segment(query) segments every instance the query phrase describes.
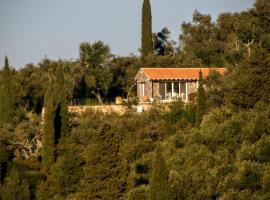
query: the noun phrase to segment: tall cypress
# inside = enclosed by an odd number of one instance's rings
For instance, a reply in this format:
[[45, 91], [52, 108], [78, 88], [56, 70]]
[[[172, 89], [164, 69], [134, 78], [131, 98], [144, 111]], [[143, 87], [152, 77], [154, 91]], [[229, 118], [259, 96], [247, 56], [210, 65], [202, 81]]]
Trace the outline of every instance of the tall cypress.
[[54, 120], [55, 113], [54, 109], [53, 96], [53, 83], [51, 82], [48, 87], [45, 96], [45, 104], [44, 123], [44, 133], [43, 140], [42, 159], [43, 165], [45, 169], [49, 169], [52, 164], [54, 164], [56, 157], [55, 135]]
[[205, 91], [203, 85], [202, 71], [200, 69], [199, 76], [199, 81], [197, 97], [197, 108], [196, 119], [196, 123], [197, 127], [199, 127], [201, 123], [204, 113], [205, 115], [206, 109], [206, 104]]
[[14, 83], [11, 70], [10, 69], [8, 59], [6, 55], [5, 58], [5, 63], [2, 74], [2, 78], [0, 86], [0, 122], [12, 124], [14, 122], [15, 106], [15, 96], [14, 98], [15, 90]]
[[142, 8], [142, 20], [141, 45], [141, 53], [143, 58], [148, 55], [152, 53], [153, 53], [153, 49], [152, 30], [152, 20], [151, 9], [150, 0], [144, 0]]
[[[59, 138], [63, 137], [69, 133], [69, 116], [68, 109], [67, 92], [64, 76], [63, 68], [61, 64], [59, 64], [56, 71], [54, 89], [54, 93], [55, 111], [55, 123], [56, 135], [56, 139], [61, 139]], [[58, 143], [58, 141], [55, 142]]]
[[152, 170], [150, 182], [149, 193], [150, 200], [170, 200], [172, 199], [172, 195], [170, 186], [168, 180], [169, 176], [169, 172], [164, 158], [162, 155], [161, 149], [162, 148], [158, 147], [155, 152], [154, 159], [152, 165]]
[[44, 127], [43, 151], [43, 162], [45, 169], [50, 167], [55, 162], [56, 158], [56, 147], [62, 137], [66, 136], [69, 132], [69, 118], [67, 98], [67, 91], [65, 85], [64, 76], [62, 66], [59, 64], [56, 70], [56, 75], [52, 80], [46, 92], [45, 99]]

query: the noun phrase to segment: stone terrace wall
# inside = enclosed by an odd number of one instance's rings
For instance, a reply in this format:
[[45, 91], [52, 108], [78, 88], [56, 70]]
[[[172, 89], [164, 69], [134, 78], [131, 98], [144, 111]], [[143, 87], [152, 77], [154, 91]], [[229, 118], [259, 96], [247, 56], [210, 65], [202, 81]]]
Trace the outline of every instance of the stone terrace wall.
[[[100, 112], [106, 114], [112, 113], [116, 113], [120, 115], [123, 115], [128, 112], [132, 112], [136, 113], [148, 111], [156, 105], [152, 104], [142, 104], [140, 105], [134, 105], [130, 108], [127, 107], [129, 106], [123, 105], [110, 105], [90, 106], [69, 106], [69, 110], [70, 114], [80, 115], [81, 114], [87, 111], [93, 111]], [[167, 111], [169, 110], [168, 107], [169, 104], [160, 104], [158, 105], [157, 105], [160, 110]], [[44, 116], [44, 113], [45, 109], [43, 107], [41, 119], [43, 125]]]

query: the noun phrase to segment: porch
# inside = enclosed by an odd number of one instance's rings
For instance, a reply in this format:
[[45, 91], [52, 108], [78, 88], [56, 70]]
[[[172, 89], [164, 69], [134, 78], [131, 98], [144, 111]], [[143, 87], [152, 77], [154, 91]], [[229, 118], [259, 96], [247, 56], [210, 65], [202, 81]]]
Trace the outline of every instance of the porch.
[[139, 101], [142, 102], [153, 102], [151, 101], [169, 102], [180, 99], [183, 101], [187, 102], [191, 100], [189, 96], [190, 96], [190, 94], [195, 92], [198, 86], [198, 83], [193, 81], [183, 80], [163, 80], [159, 81], [156, 81], [140, 82], [138, 86], [139, 86], [138, 90], [139, 94]]

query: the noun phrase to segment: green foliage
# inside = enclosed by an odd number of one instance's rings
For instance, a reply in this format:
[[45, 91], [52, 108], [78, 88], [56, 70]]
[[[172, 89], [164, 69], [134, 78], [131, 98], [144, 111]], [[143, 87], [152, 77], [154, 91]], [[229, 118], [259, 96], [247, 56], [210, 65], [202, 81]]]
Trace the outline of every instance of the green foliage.
[[40, 124], [41, 118], [35, 114], [31, 113], [27, 113], [26, 115], [26, 119], [20, 122], [16, 127], [12, 135], [11, 142], [13, 144], [14, 152], [16, 153], [14, 153], [17, 158], [28, 159], [35, 159], [39, 157], [41, 153], [42, 131], [40, 127], [41, 123]]
[[182, 33], [180, 36], [180, 41], [183, 45], [182, 51], [183, 55], [183, 62], [187, 64], [191, 64], [193, 66], [197, 66], [203, 64], [207, 66], [224, 66], [224, 53], [223, 55], [225, 45], [223, 43], [216, 32], [218, 32], [218, 29], [216, 29], [215, 24], [211, 22], [211, 16], [202, 14], [197, 11], [193, 12], [193, 21], [189, 23], [185, 22], [181, 25], [182, 29]]
[[142, 12], [142, 20], [141, 39], [141, 54], [143, 58], [144, 58], [150, 54], [154, 53], [153, 52], [153, 48], [152, 31], [152, 18], [151, 9], [150, 0], [145, 0], [143, 1]]
[[170, 105], [170, 112], [166, 113], [165, 116], [166, 122], [168, 126], [172, 128], [174, 126], [184, 128], [190, 126], [188, 125], [194, 126], [196, 121], [196, 113], [195, 108], [193, 104], [183, 105], [185, 104], [181, 101], [176, 101]]
[[199, 83], [197, 97], [197, 106], [196, 121], [196, 125], [199, 127], [203, 118], [203, 117], [206, 112], [206, 102], [204, 86], [203, 87], [202, 71], [200, 71], [199, 74]]
[[[54, 103], [56, 107], [54, 122], [55, 124], [56, 137], [59, 137], [55, 139], [59, 139], [69, 134], [70, 130], [69, 129], [69, 117], [68, 108], [67, 95], [66, 82], [65, 84], [63, 69], [61, 65], [60, 64], [57, 68], [55, 77], [54, 90], [54, 94], [53, 92], [54, 98]], [[58, 143], [57, 140], [56, 143]]]
[[269, 92], [270, 78], [270, 70], [269, 66], [270, 62], [270, 54], [262, 49], [256, 49], [256, 51], [252, 54], [250, 58], [246, 58], [235, 70], [231, 72], [226, 80], [226, 86], [225, 99], [227, 103], [234, 105], [240, 108], [253, 108], [258, 101], [269, 102], [270, 96], [269, 97], [270, 91]]
[[[264, 111], [260, 110], [253, 110], [237, 112], [231, 110], [227, 108], [217, 109], [206, 115], [204, 121], [202, 122], [200, 130], [191, 130], [188, 135], [179, 135], [173, 139], [168, 141], [170, 143], [165, 143], [167, 147], [165, 152], [170, 168], [170, 184], [172, 188], [175, 199], [210, 199], [214, 198], [229, 199], [245, 199], [250, 196], [255, 199], [268, 196], [267, 192], [263, 192], [263, 179], [267, 185], [265, 172], [268, 168], [269, 159], [267, 159], [269, 148], [269, 138], [264, 135], [269, 135], [269, 129], [268, 127], [269, 117], [266, 104], [264, 104]], [[250, 137], [260, 122], [263, 129], [258, 130], [258, 137]], [[181, 140], [180, 146], [174, 144], [177, 137]]]
[[257, 18], [254, 18], [251, 13], [244, 13], [240, 16], [239, 17], [237, 23], [237, 29], [236, 33], [241, 42], [242, 42], [245, 44], [247, 44], [251, 42], [252, 40], [257, 41], [259, 40], [261, 32], [259, 25], [258, 27], [258, 22]]
[[156, 150], [154, 158], [152, 165], [152, 171], [150, 184], [149, 189], [149, 199], [152, 200], [168, 200], [172, 199], [171, 189], [169, 183], [168, 184], [169, 176], [169, 172], [168, 170], [165, 162], [166, 162], [163, 157], [162, 154], [160, 147], [159, 146]]
[[69, 118], [67, 98], [67, 93], [66, 89], [63, 74], [62, 67], [63, 66], [59, 65], [56, 70], [56, 74], [54, 80], [49, 85], [45, 97], [45, 103], [44, 126], [43, 150], [42, 158], [45, 168], [49, 168], [55, 162], [56, 158], [56, 146], [60, 141], [60, 139], [68, 135], [70, 131], [69, 128]]
[[270, 28], [269, 27], [270, 23], [270, 19], [268, 17], [270, 14], [270, 5], [269, 1], [265, 0], [256, 0], [254, 7], [255, 7], [255, 16], [257, 16], [259, 20], [260, 27], [262, 27], [265, 32], [269, 32]]
[[86, 164], [84, 168], [84, 179], [82, 180], [79, 192], [81, 199], [119, 199], [123, 198], [124, 193], [126, 189], [126, 167], [124, 161], [121, 157], [119, 151], [121, 139], [119, 133], [112, 128], [111, 124], [105, 122], [97, 131], [93, 133], [91, 142], [87, 148], [85, 152], [85, 158]]
[[8, 131], [4, 128], [1, 128], [0, 126], [0, 182], [2, 183], [6, 175], [7, 175], [9, 162], [10, 160], [13, 156], [13, 148], [11, 142], [12, 139]]
[[134, 56], [131, 56], [127, 57], [114, 57], [111, 63], [112, 67], [113, 78], [112, 82], [110, 86], [109, 95], [110, 97], [121, 96], [126, 97], [128, 92], [131, 91], [129, 95], [133, 97], [136, 96], [134, 89], [130, 91], [130, 88], [134, 85], [134, 78], [136, 74], [142, 65], [142, 63], [138, 57]]
[[37, 199], [42, 200], [52, 199], [56, 199], [58, 200], [62, 199], [58, 192], [59, 188], [59, 183], [58, 183], [56, 178], [52, 176], [47, 176], [46, 181], [42, 181], [38, 186], [37, 190], [36, 191], [36, 195]]
[[45, 87], [47, 81], [46, 81], [45, 77], [48, 75], [45, 69], [42, 69], [32, 64], [29, 64], [24, 67], [20, 69], [19, 68], [16, 74], [15, 73], [15, 78], [17, 82], [20, 86], [20, 90], [16, 92], [18, 92], [19, 100], [21, 107], [26, 110], [29, 111], [39, 114], [41, 113], [43, 104], [44, 102], [43, 100], [45, 91], [44, 93], [43, 83]]
[[209, 74], [204, 81], [205, 85], [207, 89], [205, 92], [206, 109], [207, 108], [215, 108], [224, 105], [224, 77], [218, 72], [214, 70], [210, 70]]
[[129, 191], [128, 196], [128, 198], [126, 199], [131, 200], [148, 200], [149, 198], [148, 191], [148, 189], [149, 191], [148, 186], [142, 185], [140, 186], [135, 188]]
[[20, 200], [30, 200], [30, 193], [28, 180], [20, 176], [19, 172], [15, 169], [12, 169], [8, 177], [6, 177], [4, 184], [0, 188], [2, 200], [13, 200], [15, 199]]
[[54, 118], [55, 114], [53, 100], [53, 89], [52, 85], [50, 85], [47, 90], [45, 97], [45, 104], [44, 123], [44, 133], [43, 140], [42, 159], [43, 164], [47, 169], [55, 162], [56, 156], [55, 141], [55, 137]]
[[174, 48], [175, 42], [171, 40], [170, 39], [170, 34], [171, 34], [168, 28], [166, 27], [159, 32], [155, 34], [154, 32], [153, 36], [153, 40], [155, 53], [158, 55], [173, 55], [174, 53]]
[[100, 41], [93, 43], [93, 44], [85, 42], [80, 44], [80, 60], [81, 64], [87, 68], [87, 71], [84, 77], [84, 80], [87, 86], [90, 90], [92, 94], [94, 94], [97, 99], [101, 105], [103, 103], [102, 99], [102, 95], [106, 95], [109, 89], [112, 78], [111, 70], [109, 66], [109, 61], [111, 57], [110, 50], [109, 46], [104, 44], [102, 41]]
[[228, 63], [228, 64], [235, 65], [236, 65], [241, 62], [244, 58], [244, 52], [239, 50], [232, 50], [231, 52], [227, 52], [225, 56], [225, 58]]
[[269, 53], [270, 51], [270, 34], [266, 34], [261, 37], [261, 42], [260, 42], [262, 47], [265, 48]]
[[52, 167], [51, 172], [53, 176], [57, 178], [57, 183], [59, 184], [57, 192], [60, 196], [65, 197], [69, 194], [77, 192], [81, 178], [83, 178], [83, 171], [82, 167], [84, 164], [84, 160], [80, 154], [80, 152], [74, 147], [70, 145], [67, 145], [66, 149], [63, 155], [59, 156], [59, 158], [56, 163]]
[[79, 186], [80, 181], [83, 176], [83, 171], [82, 167], [84, 164], [84, 160], [81, 155], [77, 148], [73, 145], [71, 141], [64, 141], [58, 149], [62, 153], [58, 153], [57, 161], [51, 168], [47, 177], [38, 187], [37, 192], [38, 199], [54, 199], [52, 198], [66, 199], [68, 195], [75, 194]]
[[2, 75], [3, 77], [1, 81], [0, 91], [0, 123], [4, 123], [13, 124], [15, 121], [14, 116], [16, 111], [15, 104], [15, 85], [13, 75], [11, 69], [10, 69], [7, 56], [5, 58], [5, 64], [4, 66]]
[[[38, 65], [29, 64], [17, 71], [10, 69], [6, 58], [4, 70], [0, 71], [0, 163], [1, 199], [114, 199], [262, 199], [270, 199], [270, 171], [269, 167], [270, 141], [269, 40], [269, 1], [257, 0], [252, 9], [237, 13], [220, 13], [215, 24], [211, 20], [211, 16], [194, 11], [193, 21], [182, 23], [182, 33], [180, 37], [181, 47], [176, 54], [169, 54], [173, 48], [173, 41], [168, 41], [169, 31], [165, 29], [152, 36], [150, 1], [144, 0], [142, 17], [142, 60], [135, 56], [112, 58], [109, 47], [102, 42], [80, 44], [80, 61], [52, 61], [44, 58]], [[134, 96], [136, 91], [130, 89], [134, 83], [133, 78], [140, 67], [192, 67], [205, 66], [209, 67], [226, 66], [229, 71], [224, 77], [212, 70], [205, 81], [206, 90], [204, 99], [199, 95], [203, 88], [200, 83], [197, 105], [176, 102], [170, 105], [155, 106], [152, 110], [139, 114], [131, 112], [123, 115], [101, 113], [90, 111], [79, 114], [71, 113], [72, 117], [69, 119], [67, 98], [73, 101], [78, 98], [95, 97], [102, 103], [103, 97]], [[30, 117], [28, 111], [40, 114], [44, 99], [46, 90], [45, 100], [44, 127], [42, 161], [40, 161], [39, 154], [28, 156], [28, 150], [34, 152], [36, 138], [40, 139], [40, 128], [39, 117]], [[156, 51], [164, 56], [153, 55], [152, 37], [154, 38]], [[197, 107], [197, 122], [201, 128], [195, 127]], [[20, 113], [25, 109], [27, 117]]]

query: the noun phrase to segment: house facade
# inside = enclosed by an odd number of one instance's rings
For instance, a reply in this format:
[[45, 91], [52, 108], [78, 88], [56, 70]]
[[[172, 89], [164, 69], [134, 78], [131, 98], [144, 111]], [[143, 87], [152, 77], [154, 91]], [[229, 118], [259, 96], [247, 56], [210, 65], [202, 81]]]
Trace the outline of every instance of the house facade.
[[156, 99], [163, 101], [171, 101], [177, 99], [181, 99], [187, 102], [193, 100], [194, 94], [197, 92], [199, 75], [200, 69], [202, 72], [203, 78], [208, 77], [210, 70], [215, 70], [223, 75], [227, 69], [223, 68], [141, 68], [135, 77], [135, 79], [137, 86], [137, 96], [140, 102], [152, 101]]

